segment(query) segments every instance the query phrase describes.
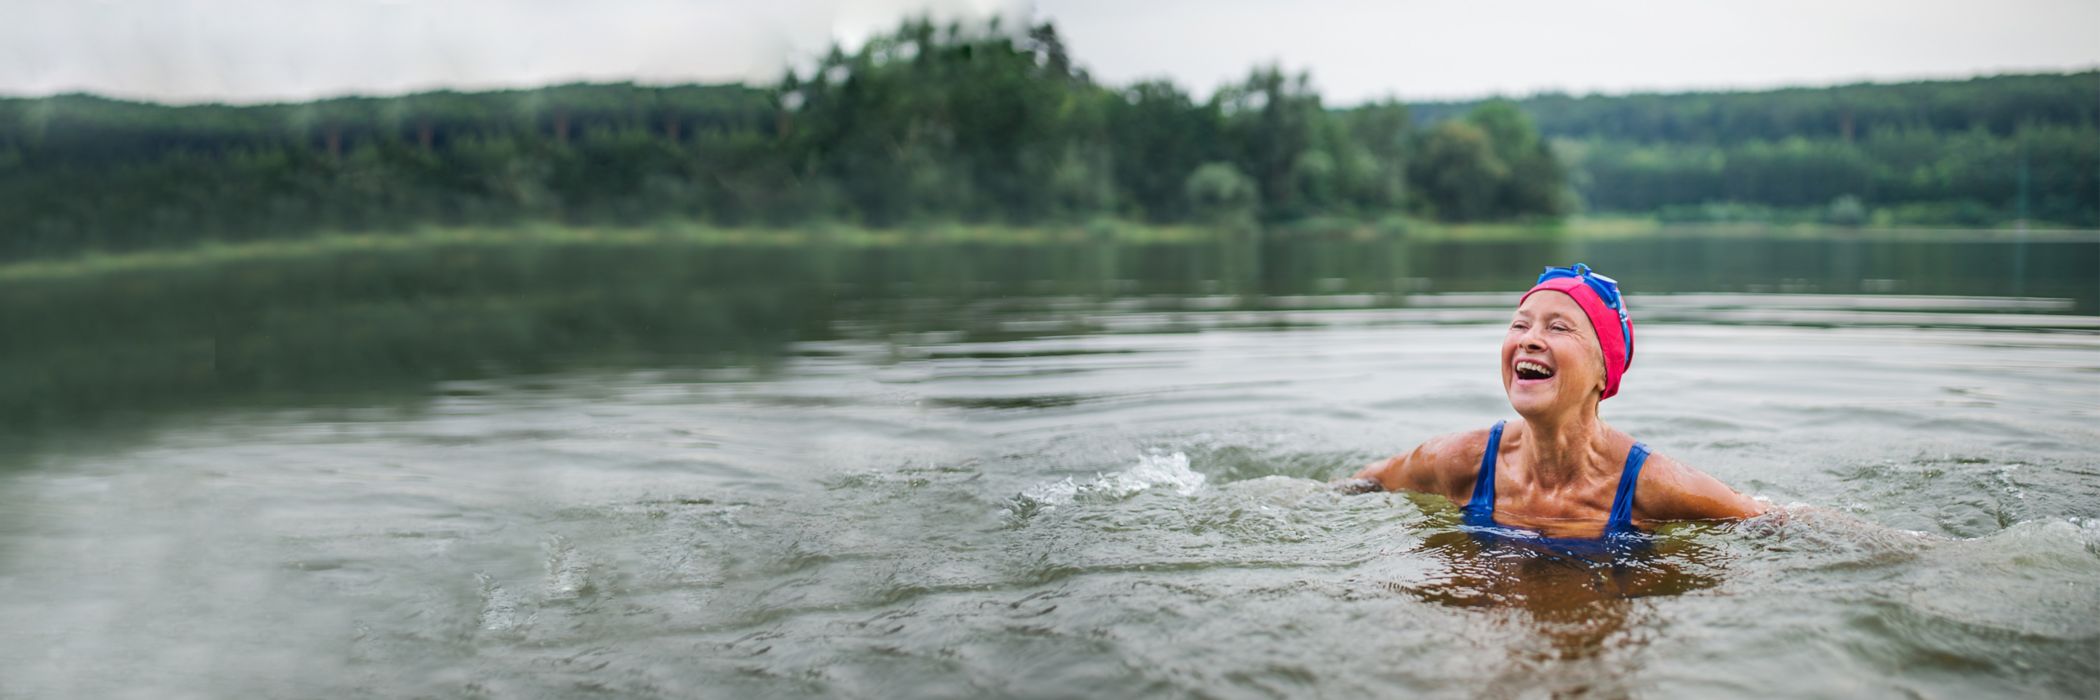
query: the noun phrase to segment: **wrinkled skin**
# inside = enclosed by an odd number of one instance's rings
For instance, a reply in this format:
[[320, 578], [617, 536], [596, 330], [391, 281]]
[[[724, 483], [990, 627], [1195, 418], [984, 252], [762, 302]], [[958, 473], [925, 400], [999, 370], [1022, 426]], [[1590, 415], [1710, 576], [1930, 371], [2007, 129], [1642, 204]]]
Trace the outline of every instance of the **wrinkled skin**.
[[[1530, 295], [1516, 311], [1501, 347], [1501, 378], [1511, 406], [1528, 421], [1561, 422], [1561, 417], [1581, 415], [1585, 410], [1593, 416], [1607, 384], [1605, 362], [1594, 327], [1579, 305], [1565, 294], [1550, 291]], [[1542, 363], [1554, 373], [1544, 380], [1520, 380], [1514, 366], [1518, 359]]]
[[[1556, 291], [1542, 291], [1526, 298], [1514, 312], [1500, 349], [1501, 377], [1509, 403], [1521, 418], [1507, 425], [1497, 453], [1495, 520], [1502, 525], [1530, 529], [1555, 537], [1594, 537], [1602, 533], [1624, 463], [1635, 439], [1603, 422], [1598, 413], [1607, 379], [1602, 350], [1594, 326], [1571, 297]], [[1460, 504], [1470, 499], [1490, 432], [1484, 428], [1432, 438], [1406, 454], [1372, 463], [1341, 486], [1350, 490], [1405, 490], [1441, 495]], [[1634, 525], [1648, 528], [1663, 521], [1740, 519], [1763, 513], [1765, 506], [1705, 474], [1655, 451], [1641, 469], [1633, 507]]]

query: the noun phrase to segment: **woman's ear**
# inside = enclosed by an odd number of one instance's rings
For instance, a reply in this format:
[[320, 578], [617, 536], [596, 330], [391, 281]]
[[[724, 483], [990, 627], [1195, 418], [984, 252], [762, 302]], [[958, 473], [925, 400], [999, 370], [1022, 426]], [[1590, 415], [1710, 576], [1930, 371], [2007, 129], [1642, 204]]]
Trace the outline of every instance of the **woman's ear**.
[[1598, 365], [1600, 369], [1596, 383], [1596, 391], [1600, 401], [1609, 388], [1609, 368], [1608, 363], [1603, 356], [1602, 351], [1600, 346], [1598, 354]]

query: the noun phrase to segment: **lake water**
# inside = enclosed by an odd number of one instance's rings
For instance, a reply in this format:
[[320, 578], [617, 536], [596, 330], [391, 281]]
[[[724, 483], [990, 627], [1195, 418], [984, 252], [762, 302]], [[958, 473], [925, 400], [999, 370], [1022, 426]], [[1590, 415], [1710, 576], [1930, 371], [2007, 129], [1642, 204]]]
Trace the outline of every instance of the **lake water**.
[[[1445, 696], [1856, 697], [2095, 696], [2100, 677], [2100, 239], [1936, 235], [1824, 238], [1679, 235], [1597, 241], [1448, 242], [1281, 240], [1185, 244], [930, 245], [859, 248], [592, 246], [361, 253], [317, 261], [243, 260], [206, 271], [136, 269], [85, 281], [2, 277], [0, 411], [8, 420], [0, 461], [0, 697], [1100, 697]], [[1783, 510], [1747, 524], [1669, 527], [1652, 550], [1605, 565], [1477, 545], [1440, 497], [1333, 494], [1323, 483], [1435, 435], [1512, 418], [1495, 370], [1502, 322], [1537, 267], [1580, 259], [1625, 282], [1642, 342], [1635, 366], [1602, 415], [1618, 428]]]

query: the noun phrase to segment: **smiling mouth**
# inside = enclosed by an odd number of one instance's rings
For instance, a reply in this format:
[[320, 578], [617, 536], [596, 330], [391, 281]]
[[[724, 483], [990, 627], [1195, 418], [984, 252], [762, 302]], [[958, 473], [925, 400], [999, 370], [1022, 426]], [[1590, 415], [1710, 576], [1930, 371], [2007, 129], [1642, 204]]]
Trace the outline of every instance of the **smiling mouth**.
[[1553, 370], [1539, 363], [1522, 359], [1514, 364], [1515, 377], [1520, 380], [1539, 380], [1551, 378], [1554, 374]]

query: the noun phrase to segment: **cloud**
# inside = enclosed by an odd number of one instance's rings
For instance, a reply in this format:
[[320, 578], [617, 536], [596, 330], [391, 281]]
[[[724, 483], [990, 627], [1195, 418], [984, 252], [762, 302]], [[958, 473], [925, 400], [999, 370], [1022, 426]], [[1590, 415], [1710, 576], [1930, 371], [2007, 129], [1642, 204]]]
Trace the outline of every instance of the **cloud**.
[[2100, 3], [2084, 0], [1846, 0], [1745, 0], [1736, 2], [1508, 0], [1496, 3], [1413, 2], [1405, 0], [868, 0], [6, 0], [0, 4], [0, 95], [82, 91], [176, 102], [297, 100], [353, 93], [392, 94], [437, 88], [484, 89], [589, 80], [664, 83], [775, 80], [787, 66], [807, 64], [835, 39], [851, 46], [915, 13], [946, 19], [1005, 17], [1055, 21], [1076, 58], [1096, 77], [1115, 84], [1164, 76], [1202, 95], [1264, 61], [1310, 71], [1330, 102], [1342, 104], [1389, 95], [1416, 98], [1527, 92], [1751, 87], [2100, 67]]
[[1392, 95], [1416, 99], [1521, 94], [1554, 89], [1574, 92], [1767, 87], [2100, 67], [2100, 3], [2092, 0], [1733, 0], [1592, 0], [1504, 0], [1482, 3], [1387, 0], [1296, 0], [1286, 5], [1255, 0], [1042, 0], [1039, 11], [1055, 19], [1072, 50], [1097, 78], [1116, 83], [1164, 75], [1201, 92], [1243, 77], [1254, 62], [1277, 61], [1290, 70], [1308, 69], [1330, 103], [1343, 104]]
[[1023, 14], [1025, 9], [1008, 0], [959, 0], [787, 2], [707, 2], [652, 0], [592, 3], [548, 0], [456, 0], [421, 2], [366, 0], [152, 0], [87, 2], [0, 0], [0, 60], [0, 93], [29, 94], [81, 91], [175, 102], [296, 100], [352, 93], [391, 94], [444, 87], [471, 89], [531, 86], [583, 80], [665, 83], [775, 80], [791, 64], [822, 52], [834, 40], [855, 44], [909, 15], [925, 13], [941, 19], [980, 19], [993, 14]]

